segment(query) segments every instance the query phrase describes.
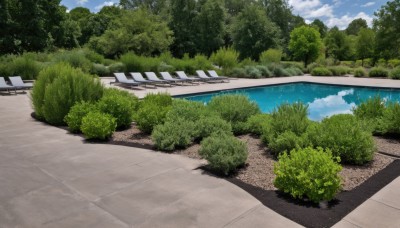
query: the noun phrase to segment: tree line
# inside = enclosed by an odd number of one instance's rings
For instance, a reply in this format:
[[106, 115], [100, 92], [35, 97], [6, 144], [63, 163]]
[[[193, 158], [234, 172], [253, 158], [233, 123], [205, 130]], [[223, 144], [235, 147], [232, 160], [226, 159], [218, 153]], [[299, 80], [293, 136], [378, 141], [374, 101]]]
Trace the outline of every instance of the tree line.
[[[68, 49], [85, 46], [109, 58], [116, 58], [127, 52], [133, 52], [138, 55], [153, 56], [169, 51], [176, 57], [183, 57], [186, 53], [190, 56], [201, 54], [209, 56], [222, 47], [232, 47], [239, 52], [240, 58], [257, 60], [262, 52], [269, 49], [279, 49], [283, 51], [283, 58], [287, 60], [302, 60], [307, 63], [319, 57], [331, 58], [339, 61], [371, 58], [377, 60], [381, 58], [387, 59], [400, 58], [400, 0], [393, 0], [382, 6], [376, 13], [372, 28], [369, 28], [366, 21], [362, 19], [355, 19], [344, 31], [336, 27], [330, 29], [318, 18], [308, 26], [302, 17], [293, 14], [287, 0], [121, 0], [118, 6], [105, 6], [97, 14], [84, 7], [77, 7], [68, 12], [66, 8], [60, 4], [60, 0], [0, 0], [0, 54], [49, 51], [61, 48]], [[304, 57], [304, 43], [295, 43], [290, 40], [310, 32], [315, 48], [319, 49], [314, 53]], [[308, 27], [299, 31], [303, 27]]]

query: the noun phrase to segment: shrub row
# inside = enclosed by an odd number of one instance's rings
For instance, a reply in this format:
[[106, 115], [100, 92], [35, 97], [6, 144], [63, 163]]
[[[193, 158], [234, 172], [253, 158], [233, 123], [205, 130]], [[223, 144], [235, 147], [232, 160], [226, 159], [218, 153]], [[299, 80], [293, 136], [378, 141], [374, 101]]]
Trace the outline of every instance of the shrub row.
[[283, 65], [270, 64], [268, 65], [248, 65], [242, 68], [235, 68], [230, 72], [229, 76], [240, 78], [259, 78], [278, 77], [297, 76], [302, 75], [304, 74], [302, 70], [294, 65], [290, 66], [290, 64], [285, 66]]

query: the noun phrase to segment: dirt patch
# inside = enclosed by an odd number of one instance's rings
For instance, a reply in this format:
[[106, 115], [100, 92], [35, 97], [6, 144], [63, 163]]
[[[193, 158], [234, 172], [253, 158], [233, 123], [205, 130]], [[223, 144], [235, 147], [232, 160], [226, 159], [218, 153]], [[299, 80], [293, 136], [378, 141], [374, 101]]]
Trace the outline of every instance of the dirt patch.
[[154, 143], [153, 143], [150, 135], [142, 132], [137, 128], [136, 124], [133, 123], [129, 129], [124, 130], [115, 132], [109, 142], [112, 144], [123, 145], [135, 147], [146, 148], [150, 149], [154, 148]]
[[395, 156], [400, 157], [400, 141], [398, 138], [390, 137], [383, 137], [375, 136], [374, 139], [377, 146], [377, 148], [379, 152]]

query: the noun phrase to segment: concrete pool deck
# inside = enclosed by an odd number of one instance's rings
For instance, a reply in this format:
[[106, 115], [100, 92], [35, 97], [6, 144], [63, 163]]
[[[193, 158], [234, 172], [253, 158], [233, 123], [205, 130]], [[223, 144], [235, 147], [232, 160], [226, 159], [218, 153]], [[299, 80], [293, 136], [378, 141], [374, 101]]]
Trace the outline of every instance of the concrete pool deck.
[[[86, 143], [80, 136], [69, 134], [66, 130], [46, 125], [31, 118], [30, 114], [32, 110], [29, 97], [25, 94], [0, 97], [0, 227], [164, 227], [302, 227], [264, 206], [248, 193], [227, 181], [203, 174], [197, 168], [202, 162], [175, 155], [165, 154], [143, 149], [104, 144]], [[397, 178], [345, 217], [334, 227], [397, 227], [400, 223], [400, 178]], [[327, 78], [301, 77], [278, 78], [255, 80], [247, 79], [233, 80], [229, 83], [167, 88], [151, 89], [141, 91], [131, 90], [141, 97], [150, 92], [168, 92], [173, 95], [233, 88], [311, 80], [315, 82], [337, 84], [359, 85], [400, 88], [400, 81], [381, 79], [367, 79], [334, 77]], [[106, 84], [113, 79], [102, 79]]]
[[[315, 77], [307, 75], [305, 76], [283, 77], [276, 78], [256, 79], [236, 79], [232, 80], [228, 83], [202, 83], [198, 85], [190, 85], [180, 86], [180, 85], [171, 87], [167, 86], [151, 88], [147, 88], [141, 87], [133, 89], [125, 89], [134, 94], [140, 98], [142, 98], [148, 93], [152, 93], [165, 92], [171, 94], [172, 96], [196, 93], [202, 93], [215, 91], [258, 86], [279, 84], [297, 82], [308, 82], [340, 85], [367, 86], [387, 88], [400, 88], [400, 80], [381, 79], [346, 77]], [[102, 81], [106, 86], [122, 88], [119, 86], [114, 84], [110, 85], [110, 82], [116, 81], [112, 78], [103, 78]]]

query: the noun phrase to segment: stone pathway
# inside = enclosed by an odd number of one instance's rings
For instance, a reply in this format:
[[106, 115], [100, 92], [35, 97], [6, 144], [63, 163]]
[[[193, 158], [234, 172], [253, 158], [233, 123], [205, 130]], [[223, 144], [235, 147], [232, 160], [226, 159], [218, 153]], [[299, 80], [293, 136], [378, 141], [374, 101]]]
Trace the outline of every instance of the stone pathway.
[[0, 228], [17, 227], [134, 227], [301, 227], [266, 207], [246, 192], [227, 181], [203, 174], [196, 168], [200, 165], [199, 161], [176, 155], [163, 154], [148, 150], [112, 145], [86, 143], [81, 137], [70, 134], [65, 130], [40, 123], [29, 117], [32, 111], [28, 95], [20, 94], [14, 96], [0, 96]]

